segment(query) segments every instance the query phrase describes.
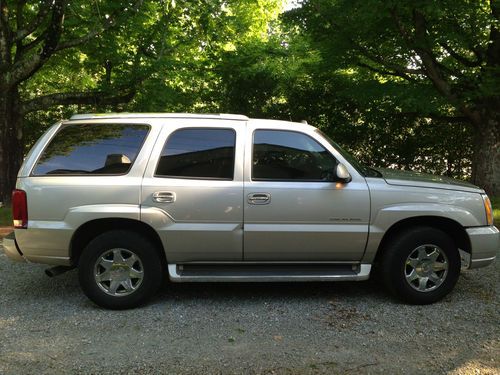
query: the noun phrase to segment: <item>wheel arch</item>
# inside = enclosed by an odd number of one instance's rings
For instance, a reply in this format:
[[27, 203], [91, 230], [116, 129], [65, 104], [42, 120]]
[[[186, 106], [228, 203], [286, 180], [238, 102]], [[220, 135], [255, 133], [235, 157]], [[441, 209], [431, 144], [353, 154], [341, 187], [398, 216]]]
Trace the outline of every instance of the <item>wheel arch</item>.
[[398, 233], [408, 228], [417, 227], [430, 227], [442, 230], [444, 233], [448, 234], [455, 244], [457, 248], [471, 254], [471, 245], [469, 237], [464, 227], [459, 223], [449, 218], [437, 216], [418, 216], [400, 220], [392, 225], [385, 233], [378, 246], [374, 262], [375, 264], [379, 263], [380, 258], [383, 254], [385, 248], [388, 241]]
[[125, 218], [100, 218], [84, 223], [76, 230], [71, 239], [69, 252], [70, 256], [71, 265], [78, 265], [81, 254], [89, 242], [97, 236], [103, 233], [114, 230], [126, 230], [140, 234], [152, 241], [156, 248], [166, 270], [166, 256], [162, 242], [157, 232], [152, 227], [145, 223], [137, 220]]

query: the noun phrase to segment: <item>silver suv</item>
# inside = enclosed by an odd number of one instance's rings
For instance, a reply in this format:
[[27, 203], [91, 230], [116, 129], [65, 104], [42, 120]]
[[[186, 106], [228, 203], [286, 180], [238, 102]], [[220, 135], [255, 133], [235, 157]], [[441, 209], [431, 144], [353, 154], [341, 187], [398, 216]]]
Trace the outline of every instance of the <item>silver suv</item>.
[[470, 184], [436, 176], [364, 167], [317, 129], [307, 124], [253, 119], [238, 115], [132, 114], [104, 114], [99, 115], [76, 115], [51, 127], [32, 148], [18, 174], [17, 188], [13, 193], [14, 234], [4, 240], [5, 253], [14, 260], [51, 264], [48, 274], [55, 275], [77, 266], [83, 292], [99, 306], [116, 309], [129, 308], [142, 304], [155, 293], [166, 276], [172, 281], [312, 281], [367, 280], [374, 267], [390, 291], [408, 303], [425, 304], [439, 300], [452, 290], [462, 268], [484, 267], [494, 261], [499, 247], [499, 232], [493, 225], [491, 204], [483, 190]]

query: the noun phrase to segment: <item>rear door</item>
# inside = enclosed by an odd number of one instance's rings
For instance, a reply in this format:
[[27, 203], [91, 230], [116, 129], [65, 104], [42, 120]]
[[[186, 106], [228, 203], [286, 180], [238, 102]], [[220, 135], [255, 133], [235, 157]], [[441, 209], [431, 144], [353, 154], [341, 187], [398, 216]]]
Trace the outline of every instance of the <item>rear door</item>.
[[310, 131], [290, 130], [290, 126], [273, 128], [263, 123], [250, 121], [247, 128], [247, 150], [245, 164], [244, 260], [252, 261], [359, 261], [363, 254], [367, 239], [370, 204], [368, 188], [365, 179], [349, 166], [353, 181], [347, 183], [332, 182], [332, 173], [340, 159], [340, 155], [335, 156], [331, 153], [330, 146], [311, 130]]
[[142, 191], [141, 220], [153, 226], [161, 236], [169, 263], [176, 263], [194, 261], [242, 261], [243, 221], [243, 171], [242, 164], [245, 121], [214, 119], [164, 119], [163, 129], [153, 151], [143, 180]]

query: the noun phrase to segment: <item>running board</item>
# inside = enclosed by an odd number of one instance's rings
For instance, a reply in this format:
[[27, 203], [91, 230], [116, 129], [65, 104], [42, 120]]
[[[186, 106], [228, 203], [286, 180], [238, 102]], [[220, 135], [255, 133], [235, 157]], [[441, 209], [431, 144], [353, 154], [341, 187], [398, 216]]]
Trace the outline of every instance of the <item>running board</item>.
[[368, 280], [371, 269], [371, 264], [356, 264], [352, 265], [346, 264], [322, 264], [318, 265], [308, 264], [281, 264], [265, 265], [251, 264], [247, 265], [243, 264], [168, 264], [168, 269], [170, 280], [174, 282], [270, 282], [293, 281], [355, 281]]

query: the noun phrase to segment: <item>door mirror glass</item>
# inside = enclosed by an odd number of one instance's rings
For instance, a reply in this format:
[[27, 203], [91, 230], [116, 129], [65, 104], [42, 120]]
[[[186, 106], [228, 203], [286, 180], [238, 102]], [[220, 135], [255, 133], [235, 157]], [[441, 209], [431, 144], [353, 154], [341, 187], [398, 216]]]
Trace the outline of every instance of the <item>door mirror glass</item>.
[[353, 179], [352, 178], [348, 170], [344, 164], [340, 163], [339, 163], [336, 168], [336, 175], [339, 181], [347, 183], [351, 181]]

